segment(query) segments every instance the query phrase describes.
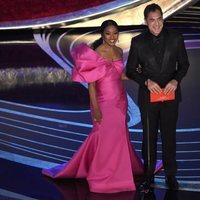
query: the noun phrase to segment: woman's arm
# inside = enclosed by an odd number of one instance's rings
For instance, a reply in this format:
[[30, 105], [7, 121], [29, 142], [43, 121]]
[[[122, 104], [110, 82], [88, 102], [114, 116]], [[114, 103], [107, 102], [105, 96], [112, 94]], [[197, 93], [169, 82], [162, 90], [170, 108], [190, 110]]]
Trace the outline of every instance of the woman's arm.
[[93, 111], [93, 120], [99, 123], [101, 122], [102, 116], [101, 111], [98, 104], [96, 96], [95, 82], [91, 82], [93, 83], [89, 83], [89, 91], [90, 101], [92, 105]]
[[[121, 76], [121, 80], [128, 80], [130, 79], [126, 76], [125, 71], [124, 71]], [[122, 49], [118, 47], [119, 52], [120, 56], [120, 57], [123, 61], [123, 50]]]

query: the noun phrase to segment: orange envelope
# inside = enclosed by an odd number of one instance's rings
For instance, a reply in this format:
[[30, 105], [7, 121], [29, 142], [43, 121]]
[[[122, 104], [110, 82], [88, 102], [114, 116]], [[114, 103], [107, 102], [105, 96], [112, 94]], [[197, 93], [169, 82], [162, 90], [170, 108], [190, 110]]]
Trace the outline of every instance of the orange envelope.
[[175, 92], [169, 94], [165, 94], [164, 91], [164, 89], [161, 90], [163, 91], [159, 94], [154, 93], [150, 93], [150, 102], [161, 102], [159, 101], [163, 102], [162, 101], [174, 100], [175, 98]]

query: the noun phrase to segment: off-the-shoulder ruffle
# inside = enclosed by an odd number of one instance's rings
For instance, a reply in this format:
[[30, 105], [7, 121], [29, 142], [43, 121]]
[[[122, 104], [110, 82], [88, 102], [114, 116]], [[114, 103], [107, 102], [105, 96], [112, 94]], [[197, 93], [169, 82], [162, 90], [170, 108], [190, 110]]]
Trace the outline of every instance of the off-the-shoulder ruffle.
[[105, 76], [107, 68], [106, 65], [109, 63], [104, 58], [99, 55], [85, 43], [83, 43], [71, 50], [71, 55], [74, 61], [75, 65], [72, 71], [72, 80], [78, 82], [93, 82], [98, 80]]

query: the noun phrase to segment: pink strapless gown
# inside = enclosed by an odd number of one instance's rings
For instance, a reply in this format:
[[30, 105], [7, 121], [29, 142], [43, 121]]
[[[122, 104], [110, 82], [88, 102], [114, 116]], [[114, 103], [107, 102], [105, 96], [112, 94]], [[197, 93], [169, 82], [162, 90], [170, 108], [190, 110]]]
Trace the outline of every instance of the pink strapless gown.
[[142, 162], [136, 154], [129, 140], [126, 116], [127, 114], [127, 97], [121, 80], [121, 76], [123, 69], [123, 60], [118, 60], [113, 62], [106, 60], [85, 44], [81, 44], [71, 52], [75, 63], [72, 75], [73, 81], [82, 82], [96, 82], [96, 92], [98, 101], [102, 114], [102, 120], [100, 124], [93, 122], [93, 129], [78, 151], [77, 151], [69, 162], [49, 169], [44, 169], [42, 173], [52, 178], [86, 178], [89, 184], [90, 191], [101, 193], [109, 193], [127, 191], [132, 191], [136, 189], [135, 187], [133, 175], [141, 175], [143, 172]]

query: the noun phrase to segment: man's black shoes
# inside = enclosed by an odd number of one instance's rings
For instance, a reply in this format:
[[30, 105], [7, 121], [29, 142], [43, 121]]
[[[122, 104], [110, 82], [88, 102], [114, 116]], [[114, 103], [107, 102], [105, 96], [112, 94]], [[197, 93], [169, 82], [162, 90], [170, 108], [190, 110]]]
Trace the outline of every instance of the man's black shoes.
[[179, 185], [176, 178], [173, 176], [167, 176], [166, 179], [166, 183], [169, 189], [178, 189], [179, 187]]
[[[150, 178], [148, 178], [144, 180], [144, 183], [143, 181], [139, 188], [141, 192], [143, 192], [148, 193], [152, 188], [152, 184], [154, 184], [154, 177]], [[177, 179], [176, 180], [175, 176], [167, 176], [166, 179], [166, 184], [170, 190], [176, 190], [180, 187], [179, 186]]]
[[142, 182], [142, 183], [139, 188], [141, 192], [148, 192], [151, 188], [151, 184], [155, 183], [154, 182], [154, 178], [148, 178], [146, 179]]

